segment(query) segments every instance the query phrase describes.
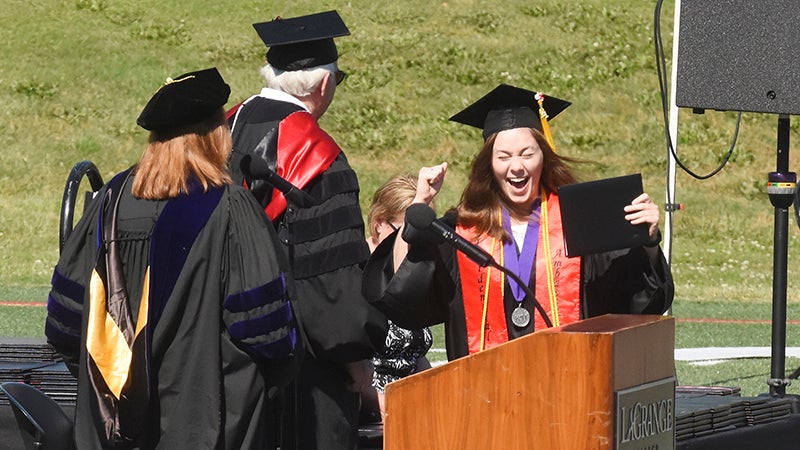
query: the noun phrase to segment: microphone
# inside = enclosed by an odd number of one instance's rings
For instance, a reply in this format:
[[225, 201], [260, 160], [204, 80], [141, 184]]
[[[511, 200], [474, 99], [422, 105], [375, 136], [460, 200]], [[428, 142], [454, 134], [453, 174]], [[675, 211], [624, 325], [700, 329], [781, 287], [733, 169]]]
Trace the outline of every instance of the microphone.
[[313, 198], [307, 193], [299, 189], [291, 183], [273, 171], [266, 162], [261, 158], [255, 158], [250, 155], [245, 155], [240, 162], [240, 169], [252, 180], [261, 180], [266, 182], [283, 193], [287, 200], [302, 207], [310, 206], [313, 202]]
[[491, 266], [497, 268], [516, 281], [518, 285], [522, 287], [526, 294], [542, 317], [547, 327], [552, 327], [552, 323], [545, 311], [528, 286], [512, 271], [497, 263], [491, 255], [478, 246], [465, 239], [449, 226], [440, 220], [436, 219], [436, 214], [430, 206], [420, 203], [416, 203], [409, 206], [406, 212], [406, 221], [413, 227], [421, 231], [429, 231], [436, 236], [436, 243], [444, 242], [448, 243], [463, 253], [470, 259], [481, 267]]
[[437, 237], [452, 245], [481, 267], [492, 265], [494, 261], [491, 255], [476, 245], [470, 242], [459, 235], [450, 227], [436, 218], [435, 212], [427, 205], [421, 203], [417, 203], [409, 206], [406, 212], [406, 218], [413, 227], [420, 230], [432, 230]]

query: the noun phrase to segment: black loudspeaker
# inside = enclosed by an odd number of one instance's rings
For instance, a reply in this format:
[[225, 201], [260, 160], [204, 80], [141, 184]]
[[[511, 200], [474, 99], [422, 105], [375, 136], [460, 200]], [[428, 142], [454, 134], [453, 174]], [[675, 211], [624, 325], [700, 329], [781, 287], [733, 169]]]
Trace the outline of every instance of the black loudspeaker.
[[800, 114], [800, 0], [681, 0], [676, 88], [676, 104], [680, 107], [700, 109], [759, 112], [779, 114]]

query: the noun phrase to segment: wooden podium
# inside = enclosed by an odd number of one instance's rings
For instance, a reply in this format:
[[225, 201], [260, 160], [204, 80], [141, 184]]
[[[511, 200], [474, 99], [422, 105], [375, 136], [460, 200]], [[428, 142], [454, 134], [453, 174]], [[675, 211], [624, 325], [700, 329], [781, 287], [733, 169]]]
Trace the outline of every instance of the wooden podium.
[[[564, 326], [541, 331], [391, 383], [386, 388], [386, 415], [384, 419], [384, 450], [435, 449], [571, 449], [674, 448], [674, 321], [673, 317], [633, 315], [605, 315]], [[670, 388], [671, 397], [658, 404], [635, 400], [635, 406], [621, 416], [616, 404], [620, 402], [620, 392], [637, 392], [639, 387], [653, 385]], [[648, 446], [647, 440], [637, 440], [658, 430], [672, 434], [672, 445]], [[620, 444], [620, 436], [627, 437], [629, 445]], [[659, 405], [672, 409], [659, 412]]]

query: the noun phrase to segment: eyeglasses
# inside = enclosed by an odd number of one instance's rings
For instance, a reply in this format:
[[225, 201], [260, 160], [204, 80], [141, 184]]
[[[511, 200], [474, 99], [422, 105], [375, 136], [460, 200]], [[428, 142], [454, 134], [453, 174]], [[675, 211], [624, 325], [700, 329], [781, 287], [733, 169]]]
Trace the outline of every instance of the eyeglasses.
[[347, 76], [346, 72], [338, 69], [334, 72], [335, 80], [335, 82], [337, 86], [341, 84], [345, 79]]

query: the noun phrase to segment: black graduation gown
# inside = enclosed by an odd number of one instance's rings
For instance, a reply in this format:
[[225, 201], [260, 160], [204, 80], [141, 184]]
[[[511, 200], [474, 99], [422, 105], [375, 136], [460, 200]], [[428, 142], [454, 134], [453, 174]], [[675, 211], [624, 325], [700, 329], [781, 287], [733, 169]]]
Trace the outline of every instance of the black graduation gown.
[[[388, 328], [385, 318], [363, 298], [359, 289], [363, 266], [369, 256], [369, 250], [364, 237], [364, 224], [359, 202], [359, 185], [356, 173], [350, 166], [342, 151], [328, 166], [303, 188], [310, 205], [299, 205], [290, 201], [284, 213], [274, 221], [281, 241], [289, 256], [298, 291], [296, 308], [314, 357], [338, 364], [371, 358], [376, 349], [382, 347]], [[241, 166], [244, 157], [262, 158], [273, 170], [280, 153], [300, 152], [301, 148], [278, 148], [279, 136], [288, 132], [282, 128], [285, 117], [302, 109], [296, 104], [256, 95], [246, 101], [231, 120], [234, 149], [231, 155], [231, 171], [236, 183], [247, 183], [257, 200], [264, 206], [269, 203], [272, 186], [263, 181], [248, 179]], [[268, 145], [258, 145], [266, 134], [273, 136]], [[337, 146], [332, 140], [314, 144]], [[311, 144], [301, 141], [298, 146]], [[261, 189], [266, 184], [270, 189]]]
[[[274, 296], [263, 291], [282, 275], [277, 253], [278, 243], [274, 230], [250, 194], [237, 185], [216, 189], [219, 200], [194, 238], [165, 252], [157, 246], [170, 244], [159, 240], [152, 248], [156, 258], [169, 259], [161, 268], [172, 274], [157, 322], [152, 324], [150, 346], [151, 395], [146, 407], [146, 420], [138, 442], [130, 448], [157, 448], [260, 449], [273, 448], [275, 419], [269, 398], [279, 386], [267, 378], [279, 368], [282, 360], [274, 359], [259, 346], [271, 337], [267, 333], [293, 332], [287, 329], [279, 331], [253, 323], [265, 319], [265, 311], [280, 303], [288, 306], [285, 291]], [[98, 408], [91, 385], [86, 340], [89, 294], [88, 279], [94, 268], [97, 253], [99, 201], [93, 201], [67, 241], [53, 275], [53, 288], [49, 296], [46, 335], [79, 379], [75, 423], [75, 442], [80, 450], [101, 448], [102, 424], [97, 423]], [[163, 215], [170, 202], [135, 200], [129, 194], [130, 181], [121, 202], [117, 236], [126, 288], [130, 297], [132, 316], [136, 317], [145, 269], [151, 263], [151, 244], [160, 234], [147, 231], [158, 220], [158, 226], [185, 228], [205, 196], [193, 197], [181, 215]], [[151, 282], [160, 275], [151, 272]], [[182, 266], [174, 263], [185, 256]]]
[[[400, 233], [396, 232], [384, 240], [370, 257], [364, 273], [363, 290], [366, 297], [384, 311], [391, 320], [402, 326], [412, 328], [444, 323], [448, 360], [468, 355], [467, 332], [460, 276], [455, 248], [446, 243], [438, 245], [420, 243], [410, 244], [408, 254], [397, 271], [393, 274], [392, 246]], [[610, 313], [661, 314], [670, 308], [674, 294], [674, 285], [669, 267], [661, 251], [658, 263], [652, 264], [643, 248], [633, 248], [585, 256], [581, 262], [580, 305], [582, 319]], [[533, 332], [533, 320], [528, 327], [520, 329], [511, 323], [511, 313], [517, 305], [506, 279], [504, 305], [509, 338], [513, 339]], [[532, 314], [538, 314], [530, 300], [526, 299], [521, 305]], [[454, 226], [455, 215], [447, 215], [444, 220]], [[536, 274], [532, 272], [530, 287], [534, 286]], [[411, 234], [410, 228], [407, 222], [405, 229]]]
[[[388, 328], [386, 318], [362, 297], [359, 287], [362, 276], [362, 268], [370, 253], [364, 237], [364, 225], [358, 198], [359, 188], [357, 176], [334, 141], [325, 134], [321, 140], [304, 140], [302, 136], [293, 136], [298, 148], [277, 146], [281, 136], [292, 132], [286, 117], [303, 109], [296, 104], [259, 95], [245, 101], [231, 120], [234, 149], [230, 164], [235, 182], [246, 182], [263, 207], [270, 203], [272, 187], [248, 178], [240, 163], [248, 157], [260, 158], [274, 170], [278, 161], [289, 153], [302, 152], [307, 145], [323, 145], [339, 152], [331, 164], [304, 186], [300, 186], [310, 200], [308, 204], [300, 205], [290, 200], [283, 214], [274, 221], [281, 241], [287, 252], [298, 291], [296, 310], [310, 352], [306, 353], [294, 391], [287, 400], [296, 406], [297, 412], [288, 407], [289, 417], [286, 421], [284, 448], [313, 449], [355, 449], [358, 444], [359, 395], [346, 389], [349, 377], [343, 364], [371, 358], [375, 351], [383, 345]], [[309, 134], [318, 137], [321, 131], [317, 123], [309, 124]]]

